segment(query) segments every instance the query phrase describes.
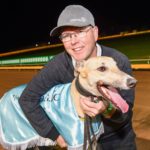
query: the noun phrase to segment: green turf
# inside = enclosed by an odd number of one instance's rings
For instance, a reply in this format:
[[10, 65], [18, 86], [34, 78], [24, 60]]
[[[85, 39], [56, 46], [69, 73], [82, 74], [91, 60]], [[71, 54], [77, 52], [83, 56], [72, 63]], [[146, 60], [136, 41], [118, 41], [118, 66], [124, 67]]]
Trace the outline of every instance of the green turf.
[[150, 34], [141, 34], [143, 35], [139, 35], [126, 37], [117, 38], [104, 40], [100, 40], [99, 43], [100, 43], [107, 46], [118, 49], [120, 51], [127, 55], [129, 58], [130, 59], [137, 59], [150, 58]]

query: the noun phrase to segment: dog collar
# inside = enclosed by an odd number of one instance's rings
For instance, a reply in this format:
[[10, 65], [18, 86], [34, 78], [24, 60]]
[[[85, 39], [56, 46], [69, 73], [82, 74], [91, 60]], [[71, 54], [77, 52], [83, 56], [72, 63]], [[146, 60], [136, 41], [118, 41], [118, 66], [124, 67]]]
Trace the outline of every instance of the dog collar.
[[[107, 106], [108, 106], [108, 104], [107, 99], [103, 92], [101, 91], [99, 92], [102, 92], [102, 96], [97, 96], [88, 91], [84, 88], [83, 87], [80, 83], [79, 81], [79, 77], [78, 75], [75, 81], [75, 85], [78, 92], [82, 95], [87, 97], [91, 97], [92, 99], [90, 100], [96, 103], [98, 103], [100, 100], [104, 102], [106, 107]], [[106, 106], [105, 100], [107, 103], [107, 104]]]
[[75, 85], [77, 90], [80, 94], [84, 96], [89, 97], [91, 96], [96, 97], [96, 95], [94, 95], [88, 91], [84, 88], [83, 87], [80, 83], [79, 81], [79, 77], [78, 75], [75, 81]]

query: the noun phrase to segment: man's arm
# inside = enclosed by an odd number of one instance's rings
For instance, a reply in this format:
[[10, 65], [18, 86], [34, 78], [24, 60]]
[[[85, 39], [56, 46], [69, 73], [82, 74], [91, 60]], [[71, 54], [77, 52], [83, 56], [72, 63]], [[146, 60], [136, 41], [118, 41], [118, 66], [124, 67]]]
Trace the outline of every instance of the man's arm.
[[[23, 92], [19, 100], [19, 103], [23, 111], [31, 124], [38, 133], [40, 136], [50, 138], [55, 141], [59, 134], [55, 127], [51, 121], [48, 117], [45, 112], [40, 105], [40, 99], [42, 95], [43, 95], [51, 88], [55, 85], [62, 83], [64, 83], [71, 82], [73, 78], [73, 75], [71, 71], [71, 67], [67, 61], [64, 55], [60, 55], [53, 60], [48, 63], [29, 83], [26, 88]], [[66, 72], [67, 70], [67, 74]]]

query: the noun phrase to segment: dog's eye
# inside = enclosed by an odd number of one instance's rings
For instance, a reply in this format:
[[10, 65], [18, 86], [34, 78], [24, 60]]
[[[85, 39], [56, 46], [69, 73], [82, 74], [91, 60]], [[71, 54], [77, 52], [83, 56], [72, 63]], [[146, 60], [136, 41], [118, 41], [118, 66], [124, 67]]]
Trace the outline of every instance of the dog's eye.
[[102, 66], [100, 67], [96, 70], [103, 72], [107, 69], [106, 68], [105, 66]]

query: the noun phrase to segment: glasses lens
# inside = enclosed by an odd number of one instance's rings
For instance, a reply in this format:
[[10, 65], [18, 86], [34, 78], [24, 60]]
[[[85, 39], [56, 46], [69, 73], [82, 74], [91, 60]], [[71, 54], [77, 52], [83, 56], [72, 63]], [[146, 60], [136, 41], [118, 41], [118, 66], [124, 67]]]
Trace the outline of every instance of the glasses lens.
[[67, 42], [71, 40], [72, 36], [78, 37], [81, 38], [86, 36], [88, 31], [92, 28], [90, 26], [89, 28], [87, 27], [81, 30], [78, 30], [73, 33], [67, 33], [59, 36], [60, 40], [63, 42]]

